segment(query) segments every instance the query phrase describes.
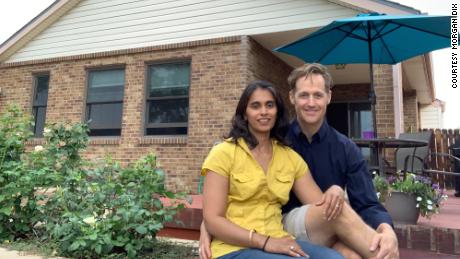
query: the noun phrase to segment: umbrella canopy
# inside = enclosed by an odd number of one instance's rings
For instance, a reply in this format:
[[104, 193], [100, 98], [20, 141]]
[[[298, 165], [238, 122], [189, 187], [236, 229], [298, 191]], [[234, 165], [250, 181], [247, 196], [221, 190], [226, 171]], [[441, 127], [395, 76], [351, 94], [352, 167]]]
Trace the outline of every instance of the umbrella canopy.
[[375, 95], [373, 81], [373, 73], [372, 64], [395, 64], [404, 60], [435, 50], [450, 47], [450, 16], [439, 16], [417, 15], [396, 16], [373, 13], [369, 13], [350, 18], [337, 20], [305, 37], [283, 46], [273, 49], [276, 51], [286, 53], [297, 57], [307, 62], [317, 62], [325, 65], [336, 64], [370, 63], [371, 92], [369, 97], [372, 104], [372, 110], [374, 118], [374, 131], [376, 131], [375, 110]]
[[404, 60], [438, 49], [450, 47], [450, 16], [430, 16], [426, 15], [394, 16], [372, 13], [370, 14], [360, 14], [355, 17], [337, 20], [315, 32], [307, 36], [274, 50], [295, 56], [307, 62], [316, 62], [327, 65], [334, 64], [370, 63], [375, 64], [395, 64]]

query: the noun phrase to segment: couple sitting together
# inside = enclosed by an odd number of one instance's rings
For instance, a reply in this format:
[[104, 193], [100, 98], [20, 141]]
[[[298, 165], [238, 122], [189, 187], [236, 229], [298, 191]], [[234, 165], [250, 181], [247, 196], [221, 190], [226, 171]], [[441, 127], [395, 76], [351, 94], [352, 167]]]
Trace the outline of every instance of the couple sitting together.
[[[289, 124], [286, 108], [279, 94], [269, 82], [256, 81], [248, 85], [241, 96], [232, 121], [232, 127], [226, 140], [212, 148], [202, 167], [202, 174], [206, 175], [203, 192], [203, 220], [200, 239], [200, 258], [240, 259], [245, 258], [289, 258], [293, 257], [326, 258], [373, 258], [386, 259], [399, 257], [397, 238], [393, 230], [390, 216], [378, 201], [366, 163], [357, 146], [347, 138], [328, 125], [325, 119], [326, 108], [331, 99], [331, 77], [323, 66], [318, 64], [308, 64], [294, 70], [288, 78], [290, 89], [289, 96], [297, 115], [296, 120]], [[347, 189], [349, 204], [343, 200]]]

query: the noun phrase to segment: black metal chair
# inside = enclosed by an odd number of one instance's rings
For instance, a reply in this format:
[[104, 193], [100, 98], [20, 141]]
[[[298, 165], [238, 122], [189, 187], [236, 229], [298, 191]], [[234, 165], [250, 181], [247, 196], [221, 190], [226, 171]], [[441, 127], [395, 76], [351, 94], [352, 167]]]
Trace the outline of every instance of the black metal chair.
[[427, 146], [419, 147], [403, 148], [399, 148], [395, 150], [395, 167], [396, 171], [402, 172], [425, 173], [438, 173], [450, 175], [453, 172], [448, 172], [437, 170], [431, 169], [429, 165], [430, 159], [441, 158], [447, 159], [453, 162], [459, 159], [451, 154], [445, 153], [439, 153], [431, 152], [429, 147], [432, 141], [433, 137], [432, 132], [428, 131], [423, 132], [411, 133], [404, 133], [400, 134], [399, 138], [409, 140], [420, 140], [425, 141], [429, 144]]
[[427, 168], [428, 161], [429, 155], [429, 146], [431, 142], [433, 135], [430, 131], [423, 131], [425, 132], [409, 133], [402, 133], [399, 135], [399, 139], [412, 140], [421, 140], [427, 142], [428, 144], [427, 146], [419, 147], [404, 148], [400, 148], [396, 149], [395, 154], [395, 161], [396, 171], [410, 172], [414, 172], [422, 170]]

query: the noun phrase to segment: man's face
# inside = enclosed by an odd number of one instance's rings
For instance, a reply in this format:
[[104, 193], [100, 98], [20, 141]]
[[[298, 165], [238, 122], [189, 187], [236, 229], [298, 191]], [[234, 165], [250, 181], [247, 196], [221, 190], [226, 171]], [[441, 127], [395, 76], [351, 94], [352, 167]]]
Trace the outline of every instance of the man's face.
[[320, 127], [323, 121], [323, 119], [326, 113], [327, 106], [330, 102], [331, 98], [331, 94], [325, 91], [325, 82], [323, 76], [318, 74], [311, 74], [308, 78], [302, 77], [296, 81], [296, 88], [290, 91], [290, 101], [295, 107], [296, 114], [300, 124], [307, 127]]

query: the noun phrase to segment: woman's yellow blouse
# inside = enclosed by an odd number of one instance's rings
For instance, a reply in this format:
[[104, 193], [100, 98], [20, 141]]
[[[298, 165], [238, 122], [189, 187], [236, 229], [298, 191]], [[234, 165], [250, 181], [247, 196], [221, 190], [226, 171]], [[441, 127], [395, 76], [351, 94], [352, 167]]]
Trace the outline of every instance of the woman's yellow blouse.
[[[307, 172], [308, 168], [305, 162], [295, 151], [272, 140], [273, 148], [273, 155], [266, 174], [253, 157], [247, 145], [243, 139], [239, 139], [237, 144], [228, 140], [217, 145], [211, 150], [202, 167], [202, 175], [204, 176], [208, 170], [228, 178], [229, 182], [226, 217], [230, 221], [248, 230], [255, 229], [258, 233], [275, 237], [281, 237], [289, 235], [283, 230], [281, 208], [289, 199], [289, 194], [295, 180], [300, 178]], [[227, 244], [217, 239], [213, 239], [211, 248], [214, 259], [215, 258], [243, 248]]]

